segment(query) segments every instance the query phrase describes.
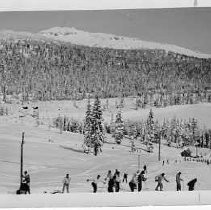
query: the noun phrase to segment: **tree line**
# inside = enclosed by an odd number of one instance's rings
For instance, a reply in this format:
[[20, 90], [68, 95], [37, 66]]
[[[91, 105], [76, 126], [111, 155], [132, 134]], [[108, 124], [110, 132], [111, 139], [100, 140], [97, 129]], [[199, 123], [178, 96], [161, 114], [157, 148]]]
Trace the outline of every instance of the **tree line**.
[[179, 147], [188, 146], [196, 146], [206, 148], [211, 148], [211, 129], [201, 128], [196, 118], [189, 118], [188, 120], [176, 118], [168, 119], [161, 121], [155, 120], [153, 111], [151, 109], [148, 116], [146, 120], [136, 121], [132, 121], [128, 120], [124, 121], [122, 118], [121, 110], [117, 111], [116, 118], [109, 123], [104, 123], [102, 116], [102, 110], [99, 98], [97, 96], [92, 106], [89, 99], [88, 102], [87, 109], [84, 121], [82, 122], [64, 117], [60, 116], [54, 120], [56, 127], [61, 129], [67, 131], [83, 134], [84, 136], [84, 146], [90, 150], [93, 149], [95, 150], [94, 154], [96, 155], [105, 142], [105, 134], [110, 134], [117, 144], [121, 144], [126, 138], [131, 140], [132, 144], [141, 143], [148, 146], [157, 143], [161, 142], [169, 146]]

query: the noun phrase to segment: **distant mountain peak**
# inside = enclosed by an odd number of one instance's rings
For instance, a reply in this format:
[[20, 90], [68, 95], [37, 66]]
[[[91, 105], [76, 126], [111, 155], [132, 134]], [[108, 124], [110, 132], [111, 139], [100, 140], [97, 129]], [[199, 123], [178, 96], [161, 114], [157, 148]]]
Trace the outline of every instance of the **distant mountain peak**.
[[39, 34], [43, 35], [47, 37], [66, 42], [69, 42], [73, 44], [83, 45], [91, 47], [111, 48], [116, 49], [131, 49], [160, 49], [169, 52], [169, 51], [190, 56], [201, 58], [211, 58], [211, 55], [193, 51], [185, 48], [174, 45], [168, 44], [157, 43], [155, 42], [144, 41], [137, 38], [131, 38], [122, 36], [118, 36], [113, 34], [97, 33], [93, 33], [80, 30], [77, 29], [73, 27], [70, 28], [66, 27], [55, 27], [50, 29], [42, 31]]
[[47, 35], [47, 34], [50, 35], [59, 36], [63, 35], [61, 36], [71, 35], [75, 35], [79, 33], [80, 33], [84, 32], [76, 29], [77, 28], [72, 27], [68, 28], [70, 27], [54, 27], [52, 28], [51, 28], [47, 30], [41, 31], [40, 34]]
[[205, 54], [181, 47], [175, 45], [160, 43], [145, 41], [141, 40], [137, 38], [131, 38], [123, 36], [118, 36], [113, 34], [97, 33], [93, 33], [80, 30], [73, 27], [55, 27], [39, 32], [40, 33], [21, 32], [9, 31], [11, 30], [0, 31], [0, 38], [3, 39], [10, 39], [10, 38], [18, 40], [19, 39], [31, 39], [47, 41], [59, 41], [66, 42], [78, 45], [93, 47], [106, 48], [114, 49], [133, 50], [135, 49], [164, 50], [167, 52], [172, 52], [189, 56], [193, 57], [204, 58], [211, 58], [211, 55]]

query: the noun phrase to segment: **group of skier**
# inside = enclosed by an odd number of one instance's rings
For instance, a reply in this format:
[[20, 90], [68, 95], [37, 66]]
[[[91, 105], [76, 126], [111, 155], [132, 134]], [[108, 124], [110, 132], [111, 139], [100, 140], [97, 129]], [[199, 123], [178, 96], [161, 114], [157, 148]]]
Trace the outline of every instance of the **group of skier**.
[[[98, 188], [98, 183], [102, 182], [104, 184], [108, 183], [107, 184], [107, 191], [110, 192], [119, 192], [120, 188], [120, 183], [121, 181], [120, 176], [120, 172], [116, 169], [114, 174], [112, 176], [112, 173], [110, 169], [108, 172], [106, 178], [103, 179], [102, 180], [100, 174], [99, 176], [98, 174], [96, 179], [87, 179], [87, 181], [91, 181], [91, 184], [93, 188], [93, 192], [96, 193]], [[123, 177], [123, 182], [126, 181], [127, 183], [127, 174], [125, 173]]]
[[[119, 192], [120, 190], [120, 184], [121, 182], [120, 173], [121, 172], [116, 169], [113, 175], [112, 174], [111, 170], [108, 171], [106, 178], [102, 179], [100, 175], [99, 176], [98, 174], [96, 179], [87, 179], [87, 181], [91, 181], [91, 184], [93, 188], [93, 192], [96, 193], [98, 188], [98, 185], [101, 181], [101, 183], [106, 184], [107, 182], [107, 191], [110, 192]], [[137, 172], [132, 175], [132, 177], [128, 183], [128, 174], [127, 173], [123, 173], [122, 183], [127, 183], [129, 184], [130, 191], [133, 192], [137, 189], [138, 193], [142, 190], [143, 182], [147, 182], [146, 173], [147, 175], [146, 164], [141, 172], [139, 169]], [[165, 177], [165, 173], [161, 173], [155, 177], [155, 182], [157, 182], [157, 184], [155, 190], [158, 191], [163, 191], [163, 181], [169, 182], [169, 180]], [[182, 191], [181, 182], [184, 181], [181, 177], [181, 172], [177, 172], [175, 179], [176, 183], [176, 190], [178, 191]], [[194, 189], [195, 184], [198, 180], [195, 178], [187, 183], [188, 189], [189, 191], [193, 191]]]
[[[123, 176], [121, 180], [120, 171], [116, 169], [113, 175], [110, 169], [107, 174], [107, 175], [103, 180], [100, 175], [97, 175], [97, 177], [93, 179], [87, 179], [87, 182], [91, 182], [91, 185], [93, 189], [93, 193], [96, 193], [98, 189], [98, 184], [100, 183], [107, 184], [107, 190], [109, 193], [112, 192], [119, 192], [120, 190], [120, 184], [121, 182], [126, 184], [128, 183], [129, 185], [130, 191], [133, 192], [137, 189], [138, 193], [142, 190], [143, 182], [147, 181], [146, 175], [147, 173], [147, 168], [145, 164], [142, 171], [138, 170], [137, 172], [132, 175], [132, 177], [129, 182], [128, 181], [128, 174], [123, 172]], [[21, 189], [17, 191], [17, 194], [21, 194], [20, 190], [22, 190], [25, 194], [28, 193], [30, 194], [30, 176], [26, 170], [22, 178], [22, 182]], [[161, 173], [155, 177], [155, 182], [157, 182], [157, 184], [155, 190], [158, 191], [163, 191], [163, 181], [169, 182], [169, 180], [165, 177], [165, 173]], [[66, 191], [68, 193], [69, 193], [69, 189], [71, 178], [67, 173], [63, 180], [62, 194]], [[181, 182], [184, 181], [181, 177], [181, 172], [176, 173], [176, 189], [177, 191], [181, 191], [182, 187], [181, 186]], [[195, 184], [198, 180], [195, 178], [187, 183], [188, 189], [189, 191], [193, 191], [194, 189]]]

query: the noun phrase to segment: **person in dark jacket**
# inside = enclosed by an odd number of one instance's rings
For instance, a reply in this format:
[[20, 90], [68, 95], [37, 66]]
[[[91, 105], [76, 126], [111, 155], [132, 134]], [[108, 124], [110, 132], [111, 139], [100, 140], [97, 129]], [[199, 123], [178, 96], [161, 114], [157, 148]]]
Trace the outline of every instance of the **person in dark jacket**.
[[164, 173], [160, 174], [160, 175], [156, 177], [156, 180], [158, 183], [155, 189], [157, 192], [158, 190], [159, 187], [161, 192], [162, 190], [163, 192], [163, 180], [166, 180], [164, 181], [169, 182], [165, 177], [165, 173]]
[[176, 187], [177, 191], [181, 191], [181, 181], [183, 181], [183, 179], [181, 179], [180, 174], [181, 176], [181, 172], [178, 172], [176, 175]]
[[114, 187], [115, 183], [114, 178], [115, 180], [115, 176], [111, 177], [108, 181], [108, 192], [114, 192]]
[[188, 189], [189, 191], [193, 191], [194, 189], [194, 187], [197, 181], [197, 178], [196, 178], [192, 180], [187, 183]]
[[63, 180], [62, 194], [63, 192], [64, 194], [65, 188], [68, 194], [69, 192], [69, 187], [71, 179], [69, 176], [69, 174], [66, 174], [66, 175]]
[[119, 192], [120, 188], [120, 180], [121, 182], [120, 177], [120, 173], [118, 170], [115, 176], [115, 192]]
[[108, 189], [107, 187], [108, 192], [112, 192], [115, 190], [113, 189], [115, 184], [114, 179], [115, 178], [112, 174], [111, 170], [109, 170], [105, 179], [106, 182], [107, 180], [108, 185]]
[[136, 178], [137, 174], [135, 173], [134, 173], [131, 180], [130, 179], [129, 185], [131, 192], [135, 192], [133, 191], [138, 187], [136, 186], [137, 180], [137, 176]]
[[22, 182], [25, 193], [26, 195], [27, 193], [30, 194], [30, 176], [27, 171], [25, 171], [23, 177]]
[[98, 174], [96, 179], [87, 179], [87, 181], [91, 181], [91, 184], [93, 188], [93, 193], [96, 193], [97, 191], [98, 184], [100, 181], [100, 177], [102, 176], [99, 175]]
[[142, 189], [142, 182], [147, 180], [146, 179], [144, 176], [145, 172], [144, 171], [140, 171], [142, 172], [138, 175], [138, 180], [137, 178], [138, 182], [138, 191], [139, 193]]

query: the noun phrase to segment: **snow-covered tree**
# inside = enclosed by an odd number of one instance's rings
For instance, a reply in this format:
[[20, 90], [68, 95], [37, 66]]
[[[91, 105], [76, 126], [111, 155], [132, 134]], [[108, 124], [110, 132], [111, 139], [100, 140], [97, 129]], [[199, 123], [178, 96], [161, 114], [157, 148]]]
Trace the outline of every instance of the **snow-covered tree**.
[[105, 137], [103, 127], [103, 120], [102, 116], [101, 103], [97, 95], [95, 98], [94, 106], [93, 104], [92, 117], [92, 128], [91, 130], [92, 140], [94, 148], [94, 154], [97, 155], [98, 149], [100, 149], [102, 146], [104, 142]]
[[115, 125], [114, 137], [117, 144], [120, 144], [123, 138], [124, 134], [124, 124], [122, 118], [121, 112], [118, 112], [116, 116]]
[[147, 141], [154, 141], [154, 123], [155, 125], [154, 120], [154, 114], [152, 110], [151, 108], [147, 119], [146, 125], [147, 135]]
[[191, 121], [191, 125], [192, 137], [192, 142], [193, 144], [197, 144], [199, 141], [200, 135], [198, 126], [198, 122], [194, 117]]
[[91, 137], [92, 121], [92, 109], [91, 105], [90, 98], [88, 98], [87, 108], [86, 115], [84, 123], [84, 143], [85, 145], [90, 147], [92, 146]]
[[170, 124], [170, 141], [176, 143], [177, 135], [177, 122], [176, 117], [175, 117], [171, 119]]
[[87, 108], [86, 124], [86, 128], [85, 135], [84, 144], [94, 149], [94, 155], [98, 155], [97, 154], [99, 150], [102, 146], [104, 142], [104, 137], [105, 139], [104, 132], [102, 122], [103, 122], [101, 106], [100, 100], [99, 99], [97, 95], [95, 98], [94, 106], [93, 104], [92, 110], [90, 105], [89, 104]]

